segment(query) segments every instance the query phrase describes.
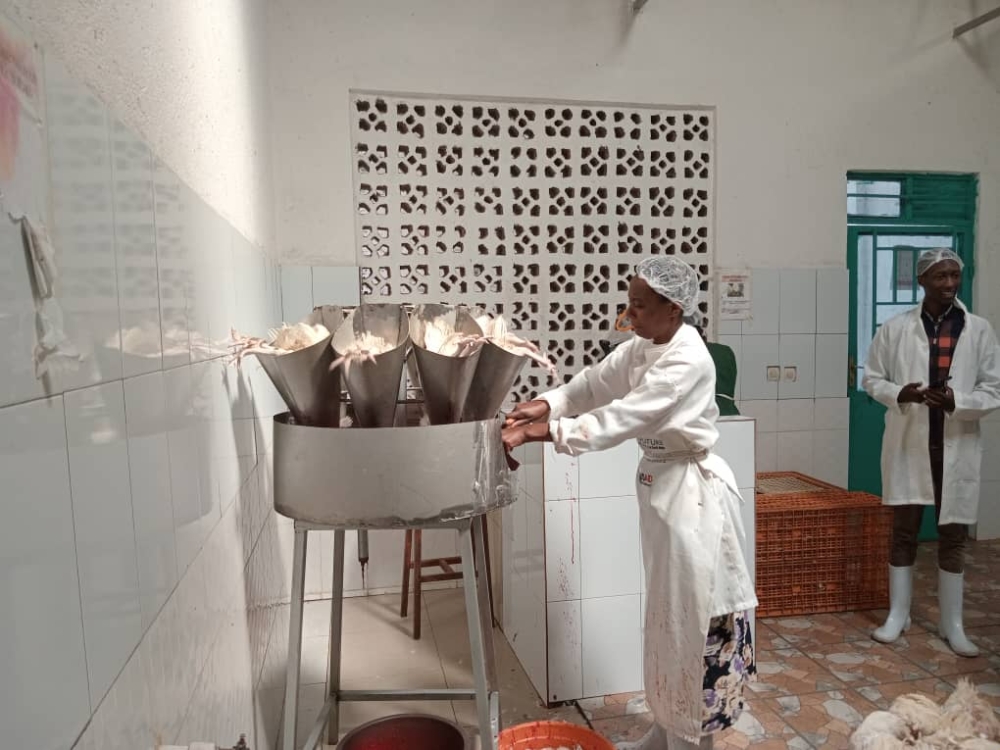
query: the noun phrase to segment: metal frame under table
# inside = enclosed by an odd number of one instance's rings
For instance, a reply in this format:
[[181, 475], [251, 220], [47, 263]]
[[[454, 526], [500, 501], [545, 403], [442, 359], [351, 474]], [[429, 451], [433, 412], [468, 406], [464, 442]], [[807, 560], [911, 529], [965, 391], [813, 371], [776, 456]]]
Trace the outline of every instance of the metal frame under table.
[[341, 659], [343, 636], [343, 605], [346, 528], [295, 521], [289, 641], [283, 726], [283, 749], [294, 750], [296, 742], [303, 618], [307, 541], [309, 531], [334, 530], [333, 578], [327, 698], [317, 720], [300, 750], [313, 750], [318, 747], [325, 727], [327, 731], [327, 744], [336, 745], [339, 740], [339, 709], [342, 702], [380, 701], [475, 700], [477, 708], [477, 722], [483, 750], [496, 750], [499, 731], [499, 695], [497, 685], [493, 633], [485, 550], [484, 514], [458, 520], [405, 527], [415, 529], [444, 528], [458, 531], [463, 570], [475, 572], [464, 577], [463, 584], [470, 642], [474, 681], [473, 689], [458, 688], [408, 689], [367, 689], [345, 690], [341, 688]]

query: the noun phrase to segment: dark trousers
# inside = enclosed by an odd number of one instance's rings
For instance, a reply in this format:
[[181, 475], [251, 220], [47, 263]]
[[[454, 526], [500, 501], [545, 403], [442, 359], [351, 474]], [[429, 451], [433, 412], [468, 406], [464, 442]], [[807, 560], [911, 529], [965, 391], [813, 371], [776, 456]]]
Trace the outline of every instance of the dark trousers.
[[[925, 506], [917, 505], [908, 505], [894, 507], [894, 515], [890, 563], [895, 567], [909, 567], [914, 565], [917, 552], [917, 541]], [[961, 574], [964, 570], [964, 556], [968, 530], [965, 524], [942, 524], [938, 523], [938, 564], [940, 569], [950, 573]], [[943, 448], [931, 448], [930, 455], [934, 494], [936, 519], [940, 520], [943, 470]]]

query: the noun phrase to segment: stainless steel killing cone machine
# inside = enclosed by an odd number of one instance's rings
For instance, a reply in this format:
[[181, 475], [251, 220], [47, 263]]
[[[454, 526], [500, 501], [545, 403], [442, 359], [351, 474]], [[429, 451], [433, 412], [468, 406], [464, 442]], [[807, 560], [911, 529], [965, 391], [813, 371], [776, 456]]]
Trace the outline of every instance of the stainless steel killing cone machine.
[[[311, 347], [287, 354], [256, 354], [290, 411], [274, 417], [274, 500], [276, 511], [295, 521], [291, 614], [284, 721], [284, 750], [313, 750], [326, 732], [329, 745], [339, 739], [339, 704], [345, 701], [475, 700], [482, 748], [496, 748], [499, 721], [483, 522], [484, 515], [515, 500], [500, 434], [499, 410], [527, 359], [481, 339], [484, 333], [468, 310], [435, 305], [421, 306], [410, 311], [398, 304], [363, 304], [350, 311], [324, 307], [322, 320], [333, 335]], [[366, 563], [368, 529], [423, 529], [450, 528], [459, 533], [474, 679], [474, 689], [344, 690], [341, 686], [342, 621], [346, 530], [357, 530], [360, 561]], [[333, 594], [327, 700], [305, 742], [296, 744], [306, 552], [309, 531], [334, 529]], [[453, 357], [432, 349], [427, 338], [441, 331], [441, 319], [468, 344]], [[363, 342], [377, 338], [382, 346], [365, 353]], [[405, 387], [404, 371], [408, 371], [411, 388]]]

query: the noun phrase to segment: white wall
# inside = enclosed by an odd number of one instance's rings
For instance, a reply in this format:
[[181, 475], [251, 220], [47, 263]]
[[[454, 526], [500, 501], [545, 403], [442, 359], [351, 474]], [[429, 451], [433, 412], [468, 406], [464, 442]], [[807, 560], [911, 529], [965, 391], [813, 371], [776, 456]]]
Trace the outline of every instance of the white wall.
[[163, 3], [140, 0], [1, 0], [0, 8], [47, 49], [60, 56], [79, 79], [88, 83], [124, 122], [139, 133], [166, 164], [248, 238], [270, 250], [273, 246], [273, 199], [270, 158], [265, 0], [172, 0]]
[[0, 226], [0, 483], [5, 514], [0, 536], [0, 715], [4, 747], [96, 750], [137, 749], [202, 740], [230, 745], [244, 732], [253, 748], [273, 748], [280, 717], [287, 624], [291, 527], [272, 512], [268, 419], [281, 404], [255, 362], [238, 372], [224, 358], [229, 326], [258, 332], [281, 317], [280, 281], [273, 247], [262, 33], [262, 3], [24, 3], [0, 5], [25, 25], [24, 31], [43, 42], [39, 58], [42, 127], [21, 119], [21, 152], [38, 132], [40, 166], [29, 170], [20, 161], [15, 177], [31, 187], [25, 202], [52, 233], [59, 276], [57, 294], [71, 342], [87, 357], [79, 369], [38, 382], [32, 370], [35, 307], [19, 227], [5, 216], [10, 196], [3, 196]]
[[[849, 169], [947, 170], [982, 173], [979, 232], [980, 280], [1000, 277], [1000, 216], [992, 208], [1000, 198], [1000, 44], [1000, 26], [993, 22], [958, 43], [951, 40], [951, 28], [988, 7], [968, 0], [882, 0], [872, 3], [843, 0], [715, 0], [651, 0], [629, 28], [624, 0], [429, 0], [417, 4], [403, 0], [332, 3], [321, 0], [275, 0], [269, 4], [278, 245], [284, 262], [305, 265], [353, 265], [354, 257], [348, 100], [348, 88], [458, 94], [717, 106], [717, 264], [752, 267], [844, 266], [846, 249], [844, 178]], [[1000, 318], [1000, 302], [980, 297], [985, 308]]]

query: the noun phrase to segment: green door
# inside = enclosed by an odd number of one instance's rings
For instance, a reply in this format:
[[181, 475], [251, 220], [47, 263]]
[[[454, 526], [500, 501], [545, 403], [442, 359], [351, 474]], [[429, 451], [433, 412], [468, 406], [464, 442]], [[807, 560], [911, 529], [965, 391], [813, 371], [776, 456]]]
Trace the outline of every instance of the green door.
[[[848, 266], [850, 273], [849, 381], [850, 425], [849, 488], [881, 496], [880, 454], [886, 409], [869, 397], [861, 387], [868, 347], [878, 327], [890, 318], [913, 307], [922, 300], [923, 292], [916, 281], [916, 262], [918, 254], [928, 248], [951, 247], [967, 262], [960, 299], [971, 308], [972, 273], [971, 238], [967, 230], [946, 226], [909, 227], [891, 226], [850, 226], [848, 230]], [[921, 533], [921, 540], [937, 538], [933, 510], [928, 508]]]

